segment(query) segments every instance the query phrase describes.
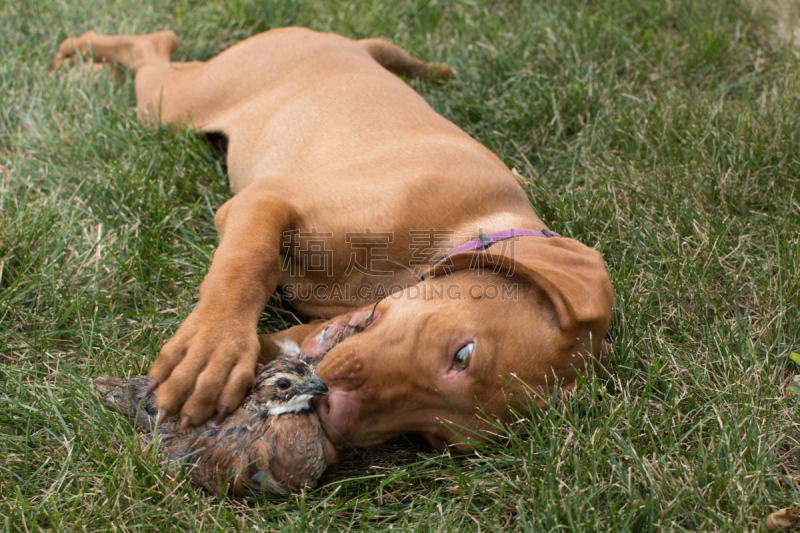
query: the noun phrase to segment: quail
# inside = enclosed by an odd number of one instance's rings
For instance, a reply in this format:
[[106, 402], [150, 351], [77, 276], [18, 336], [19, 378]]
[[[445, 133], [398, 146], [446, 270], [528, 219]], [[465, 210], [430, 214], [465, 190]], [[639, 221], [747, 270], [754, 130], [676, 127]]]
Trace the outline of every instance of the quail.
[[289, 357], [273, 361], [261, 368], [241, 406], [222, 422], [211, 420], [201, 425], [183, 429], [176, 417], [159, 423], [153, 395], [147, 395], [148, 380], [145, 375], [126, 380], [105, 376], [94, 380], [95, 387], [100, 391], [102, 402], [131, 419], [137, 428], [144, 433], [141, 438], [146, 445], [156, 446], [161, 457], [173, 467], [181, 466], [186, 469], [189, 479], [214, 494], [225, 493], [230, 489], [236, 495], [271, 492], [279, 493], [296, 492], [305, 487], [313, 488], [327, 466], [336, 461], [337, 451], [322, 429], [319, 418], [309, 403], [313, 396], [327, 395], [327, 387], [316, 375], [312, 366], [299, 357]]

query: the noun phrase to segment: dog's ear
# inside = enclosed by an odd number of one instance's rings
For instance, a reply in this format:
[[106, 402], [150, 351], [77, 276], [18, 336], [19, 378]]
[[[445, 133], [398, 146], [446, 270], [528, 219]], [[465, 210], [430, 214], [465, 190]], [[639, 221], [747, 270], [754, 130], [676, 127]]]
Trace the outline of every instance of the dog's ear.
[[441, 275], [450, 270], [482, 268], [488, 272], [494, 271], [503, 275], [517, 275], [527, 280], [540, 290], [552, 304], [560, 327], [565, 330], [588, 330], [602, 338], [608, 328], [614, 299], [613, 292], [603, 259], [599, 252], [573, 239], [556, 237], [548, 238], [527, 236], [496, 243], [483, 251], [462, 252], [455, 254], [435, 267], [429, 275]]
[[566, 238], [534, 238], [522, 239], [506, 248], [505, 253], [500, 249], [500, 260], [507, 270], [524, 277], [541, 290], [551, 301], [556, 311], [560, 326], [566, 330], [587, 328], [595, 332], [602, 330], [604, 335], [608, 327], [614, 300], [613, 291], [601, 253], [575, 240]]

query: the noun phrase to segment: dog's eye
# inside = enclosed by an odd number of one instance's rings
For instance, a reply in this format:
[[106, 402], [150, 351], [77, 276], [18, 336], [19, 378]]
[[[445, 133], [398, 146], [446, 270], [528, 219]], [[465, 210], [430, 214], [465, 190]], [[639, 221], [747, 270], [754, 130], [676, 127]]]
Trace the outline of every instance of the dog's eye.
[[457, 370], [465, 370], [467, 367], [473, 351], [474, 343], [469, 343], [458, 350], [455, 355], [453, 363], [453, 368]]
[[281, 390], [286, 390], [290, 388], [291, 384], [290, 380], [286, 378], [280, 378], [276, 383], [277, 387]]

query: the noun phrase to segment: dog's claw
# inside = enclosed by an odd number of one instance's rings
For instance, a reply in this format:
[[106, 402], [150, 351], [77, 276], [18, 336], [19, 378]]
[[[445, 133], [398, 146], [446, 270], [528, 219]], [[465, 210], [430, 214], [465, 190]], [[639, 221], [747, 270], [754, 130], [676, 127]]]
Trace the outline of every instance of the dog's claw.
[[145, 397], [149, 396], [155, 391], [159, 384], [159, 381], [155, 378], [150, 378], [148, 382], [148, 385], [145, 393]]
[[180, 423], [179, 430], [181, 432], [182, 432], [189, 428], [189, 427], [191, 423], [191, 417], [187, 414], [185, 414], [182, 418]]
[[217, 422], [218, 424], [222, 424], [229, 412], [229, 408], [227, 406], [223, 405], [218, 409]]
[[166, 409], [159, 409], [156, 424], [160, 425], [167, 419], [169, 415], [169, 411]]

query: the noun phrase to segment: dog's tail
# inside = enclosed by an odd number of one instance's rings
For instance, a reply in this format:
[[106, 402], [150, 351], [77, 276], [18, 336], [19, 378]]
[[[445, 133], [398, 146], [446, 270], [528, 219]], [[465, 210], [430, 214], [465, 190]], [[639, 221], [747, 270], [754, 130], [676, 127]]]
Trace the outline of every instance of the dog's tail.
[[379, 63], [388, 70], [396, 74], [411, 77], [418, 77], [441, 80], [447, 80], [453, 76], [453, 70], [449, 65], [429, 63], [416, 58], [401, 48], [382, 39], [376, 38], [358, 40], [358, 43]]

